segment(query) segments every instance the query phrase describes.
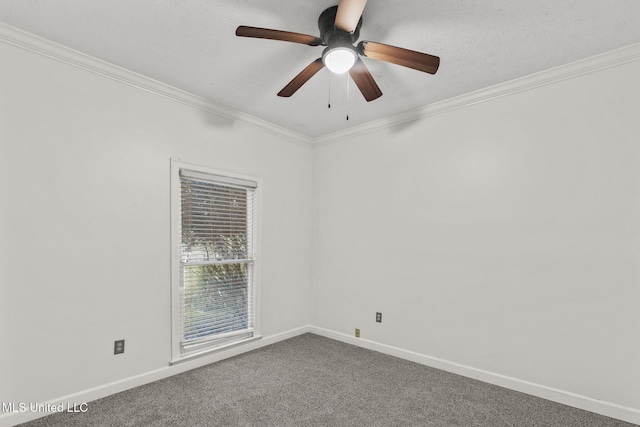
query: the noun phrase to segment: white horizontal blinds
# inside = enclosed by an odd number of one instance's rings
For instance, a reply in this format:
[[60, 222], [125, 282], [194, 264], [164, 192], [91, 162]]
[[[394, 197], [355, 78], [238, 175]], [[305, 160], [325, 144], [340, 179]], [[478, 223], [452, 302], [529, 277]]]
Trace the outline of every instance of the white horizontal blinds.
[[254, 260], [255, 182], [185, 170], [180, 170], [181, 192], [181, 252], [182, 340], [182, 348], [204, 341], [213, 341], [236, 334], [245, 335], [253, 330], [253, 266]]
[[234, 264], [183, 266], [184, 294], [183, 335], [183, 343], [187, 343], [204, 338], [214, 338], [219, 335], [246, 331], [253, 327], [251, 291], [249, 281], [251, 265], [247, 263], [232, 263]]
[[244, 188], [249, 188], [253, 189], [257, 188], [257, 183], [254, 181], [244, 180], [244, 179], [218, 175], [211, 174], [183, 169], [181, 169], [180, 176], [189, 179], [205, 182], [233, 185]]

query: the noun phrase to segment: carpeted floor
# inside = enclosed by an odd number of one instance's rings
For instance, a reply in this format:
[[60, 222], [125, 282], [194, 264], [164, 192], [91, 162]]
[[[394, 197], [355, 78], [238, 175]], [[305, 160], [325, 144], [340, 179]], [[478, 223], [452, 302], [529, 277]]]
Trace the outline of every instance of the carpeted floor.
[[89, 403], [88, 412], [55, 414], [21, 425], [30, 427], [109, 426], [225, 426], [386, 426], [477, 426], [496, 427], [505, 426], [622, 427], [630, 424], [534, 397], [315, 335], [306, 334], [267, 347]]

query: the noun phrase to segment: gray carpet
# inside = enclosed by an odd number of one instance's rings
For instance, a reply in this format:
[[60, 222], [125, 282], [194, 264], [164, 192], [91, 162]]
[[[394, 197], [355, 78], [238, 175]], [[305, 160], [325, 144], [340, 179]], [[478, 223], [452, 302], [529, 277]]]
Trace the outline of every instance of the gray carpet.
[[87, 413], [63, 413], [55, 414], [21, 425], [30, 427], [83, 426], [225, 426], [465, 426], [567, 426], [586, 427], [633, 426], [626, 423], [513, 391], [311, 334], [306, 334], [270, 346], [92, 402]]

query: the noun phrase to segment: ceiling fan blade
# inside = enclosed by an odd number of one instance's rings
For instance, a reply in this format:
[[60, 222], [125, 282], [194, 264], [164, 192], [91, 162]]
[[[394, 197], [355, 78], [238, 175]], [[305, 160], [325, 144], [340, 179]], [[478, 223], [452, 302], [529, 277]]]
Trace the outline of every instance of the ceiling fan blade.
[[411, 68], [431, 74], [435, 74], [438, 69], [440, 61], [439, 57], [411, 50], [374, 42], [366, 41], [361, 41], [358, 45], [358, 49], [360, 53], [367, 57]]
[[350, 75], [366, 100], [368, 102], [377, 99], [383, 94], [363, 62], [359, 57], [354, 66], [349, 71]]
[[304, 44], [312, 46], [317, 46], [322, 44], [322, 40], [319, 38], [314, 36], [303, 34], [285, 31], [254, 27], [244, 26], [239, 26], [236, 30], [236, 36], [257, 38], [277, 40], [296, 43]]
[[303, 70], [289, 83], [280, 91], [277, 95], [281, 97], [290, 97], [303, 85], [312, 77], [319, 71], [324, 67], [322, 59], [318, 58], [309, 65]]
[[334, 25], [340, 29], [351, 33], [355, 30], [361, 17], [366, 4], [368, 0], [340, 0], [338, 6]]

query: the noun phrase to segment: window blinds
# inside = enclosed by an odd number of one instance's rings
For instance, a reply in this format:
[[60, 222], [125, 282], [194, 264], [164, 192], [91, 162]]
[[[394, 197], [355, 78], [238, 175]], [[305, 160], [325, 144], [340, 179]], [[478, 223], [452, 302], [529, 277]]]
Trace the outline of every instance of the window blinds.
[[181, 348], [183, 352], [239, 337], [251, 336], [253, 331], [253, 288], [255, 203], [255, 182], [181, 169], [180, 174], [181, 196], [181, 242], [180, 259], [182, 326]]

